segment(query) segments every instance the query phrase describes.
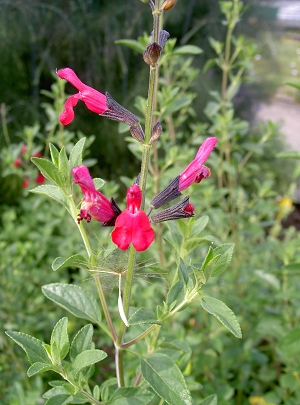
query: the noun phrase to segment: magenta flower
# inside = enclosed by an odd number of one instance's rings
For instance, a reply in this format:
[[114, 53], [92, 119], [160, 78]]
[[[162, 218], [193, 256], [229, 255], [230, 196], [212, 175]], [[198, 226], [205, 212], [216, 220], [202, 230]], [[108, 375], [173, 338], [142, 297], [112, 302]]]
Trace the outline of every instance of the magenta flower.
[[57, 71], [57, 75], [62, 79], [69, 81], [79, 92], [74, 95], [69, 97], [65, 103], [65, 108], [59, 118], [60, 122], [64, 125], [70, 124], [74, 118], [74, 112], [73, 107], [77, 105], [78, 100], [82, 100], [89, 110], [110, 119], [125, 123], [130, 126], [130, 131], [133, 137], [140, 142], [144, 142], [144, 134], [138, 118], [132, 113], [119, 104], [111, 97], [109, 93], [103, 94], [82, 82], [77, 76], [73, 70], [69, 68], [65, 68]]
[[187, 166], [181, 174], [176, 177], [169, 183], [167, 187], [160, 192], [151, 200], [150, 205], [151, 209], [157, 209], [178, 197], [182, 195], [181, 191], [187, 188], [193, 183], [199, 183], [202, 179], [210, 176], [210, 169], [203, 165], [209, 156], [217, 142], [217, 138], [211, 137], [206, 139], [199, 149], [194, 160]]
[[92, 217], [98, 221], [105, 223], [110, 222], [116, 217], [116, 213], [114, 209], [113, 202], [107, 199], [103, 194], [96, 190], [94, 183], [87, 167], [83, 165], [81, 165], [72, 169], [72, 174], [74, 179], [74, 183], [78, 184], [82, 191], [84, 195], [81, 206], [80, 212], [78, 215], [78, 223], [84, 219], [88, 222], [90, 222]]
[[67, 125], [72, 122], [74, 118], [74, 114], [73, 107], [77, 105], [78, 100], [82, 100], [85, 104], [88, 109], [93, 112], [101, 115], [109, 109], [106, 103], [106, 95], [101, 93], [89, 86], [85, 84], [80, 80], [72, 69], [68, 68], [64, 68], [57, 71], [57, 75], [62, 79], [69, 81], [79, 92], [68, 98], [65, 104], [65, 110], [61, 113], [60, 117], [60, 121], [63, 125]]
[[203, 164], [207, 159], [214, 148], [217, 142], [217, 138], [213, 137], [208, 137], [200, 147], [197, 153], [195, 158], [185, 169], [179, 176], [179, 184], [178, 191], [182, 191], [194, 183], [199, 183], [202, 179], [210, 176], [210, 169], [203, 165]]
[[150, 222], [145, 212], [141, 211], [140, 208], [142, 197], [142, 193], [140, 188], [136, 183], [128, 189], [126, 198], [127, 208], [120, 214], [116, 220], [115, 227], [111, 235], [112, 237], [112, 241], [122, 250], [127, 250], [131, 242], [137, 251], [143, 251], [147, 249], [154, 240], [155, 233], [151, 227]]

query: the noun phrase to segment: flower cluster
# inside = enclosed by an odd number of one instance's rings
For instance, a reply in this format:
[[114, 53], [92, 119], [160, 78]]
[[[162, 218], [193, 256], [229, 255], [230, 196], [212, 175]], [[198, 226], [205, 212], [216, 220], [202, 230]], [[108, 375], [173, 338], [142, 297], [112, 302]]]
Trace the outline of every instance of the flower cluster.
[[140, 209], [142, 200], [142, 192], [138, 184], [134, 184], [128, 189], [126, 199], [127, 208], [122, 212], [111, 197], [110, 201], [101, 193], [96, 189], [87, 167], [83, 165], [72, 168], [72, 174], [74, 179], [74, 183], [78, 184], [84, 195], [78, 217], [78, 224], [84, 219], [88, 222], [93, 218], [102, 223], [103, 226], [113, 226], [115, 227], [111, 234], [112, 240], [121, 250], [126, 250], [131, 243], [137, 251], [144, 251], [150, 246], [154, 239], [155, 233], [151, 226], [151, 222], [154, 224], [160, 222], [182, 218], [188, 218], [194, 216], [194, 206], [189, 203], [189, 195], [176, 204], [159, 212], [154, 214], [149, 218], [151, 211], [160, 207], [168, 203], [181, 195], [181, 191], [185, 189], [194, 183], [198, 183], [204, 178], [210, 176], [210, 170], [203, 164], [209, 156], [217, 142], [216, 138], [212, 137], [207, 139], [200, 147], [195, 158], [176, 178], [171, 181], [169, 185], [152, 199], [148, 215]]
[[[24, 157], [27, 151], [27, 145], [23, 144], [21, 148], [20, 155], [16, 157], [16, 158], [13, 162], [13, 166], [17, 168], [20, 167], [24, 169], [25, 172], [28, 164], [28, 161], [29, 157], [25, 158]], [[39, 172], [35, 179], [34, 178], [35, 183], [40, 185], [44, 183], [45, 181], [45, 177]], [[22, 188], [25, 188], [24, 189], [28, 187], [30, 182], [30, 178], [26, 175], [23, 179], [22, 184]], [[42, 157], [42, 155], [40, 151], [36, 152], [31, 156], [36, 157]]]
[[[137, 251], [144, 251], [150, 246], [154, 239], [155, 234], [150, 222], [154, 224], [164, 221], [192, 217], [194, 213], [194, 207], [189, 201], [189, 195], [176, 204], [150, 216], [152, 211], [165, 205], [181, 195], [181, 191], [187, 188], [194, 183], [199, 183], [202, 179], [210, 176], [210, 169], [203, 165], [218, 142], [215, 137], [210, 137], [201, 145], [193, 161], [163, 190], [152, 199], [147, 215], [141, 208], [142, 198], [142, 192], [138, 184], [138, 179], [127, 191], [126, 201], [127, 207], [122, 212], [113, 199], [108, 199], [96, 189], [87, 167], [81, 165], [72, 169], [74, 183], [78, 184], [82, 191], [84, 196], [82, 200], [81, 207], [77, 220], [79, 224], [83, 219], [89, 222], [93, 218], [102, 223], [103, 226], [115, 226], [111, 234], [112, 240], [121, 250], [126, 250], [131, 243]], [[66, 68], [56, 71], [59, 78], [64, 79], [71, 83], [79, 91], [66, 100], [64, 109], [60, 116], [60, 122], [64, 125], [70, 124], [74, 118], [74, 108], [79, 100], [83, 101], [89, 110], [104, 117], [122, 122], [129, 125], [131, 134], [136, 140], [143, 142], [145, 137], [137, 117], [114, 100], [108, 93], [104, 94], [85, 84], [81, 81], [72, 69]], [[166, 31], [160, 29], [157, 42], [152, 42], [147, 45], [144, 55], [144, 61], [152, 66], [156, 64], [167, 39], [169, 35]], [[161, 124], [157, 122], [152, 131], [150, 144], [159, 138], [162, 132]], [[172, 0], [166, 0], [163, 5], [166, 10], [172, 7], [176, 1]]]

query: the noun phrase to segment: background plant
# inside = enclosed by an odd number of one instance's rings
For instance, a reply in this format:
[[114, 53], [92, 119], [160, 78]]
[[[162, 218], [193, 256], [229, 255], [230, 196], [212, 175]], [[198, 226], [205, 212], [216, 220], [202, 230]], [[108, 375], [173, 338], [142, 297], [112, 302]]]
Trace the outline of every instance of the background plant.
[[[299, 238], [293, 230], [285, 233], [274, 226], [280, 224], [276, 216], [278, 209], [275, 198], [280, 193], [290, 192], [285, 185], [291, 182], [287, 178], [290, 171], [283, 160], [278, 160], [281, 170], [274, 170], [275, 153], [282, 148], [278, 142], [274, 151], [274, 138], [280, 135], [273, 124], [261, 129], [252, 129], [247, 122], [237, 119], [229, 96], [224, 115], [222, 111], [222, 96], [214, 93], [213, 103], [208, 105], [206, 111], [212, 125], [192, 122], [191, 94], [181, 103], [187, 103], [161, 118], [164, 128], [174, 134], [174, 127], [179, 129], [179, 142], [176, 146], [167, 136], [168, 132], [163, 133], [158, 154], [151, 170], [152, 178], [149, 183], [149, 191], [162, 187], [184, 167], [188, 160], [194, 156], [191, 145], [199, 145], [207, 133], [218, 134], [224, 137], [220, 149], [221, 155], [229, 154], [230, 160], [220, 166], [216, 154], [212, 156], [210, 165], [215, 167], [211, 180], [194, 189], [192, 195], [192, 201], [197, 201], [196, 213], [208, 214], [210, 220], [207, 225], [210, 236], [198, 234], [206, 222], [206, 216], [197, 223], [197, 235], [193, 234], [192, 223], [187, 226], [180, 222], [174, 226], [170, 223], [170, 229], [162, 227], [161, 234], [171, 240], [173, 246], [180, 246], [181, 254], [185, 255], [189, 247], [196, 243], [198, 247], [188, 255], [196, 263], [201, 261], [212, 240], [215, 246], [223, 242], [237, 241], [233, 264], [225, 277], [219, 275], [217, 284], [208, 283], [209, 293], [220, 299], [226, 296], [225, 302], [240, 316], [244, 337], [240, 344], [215, 323], [212, 317], [200, 317], [196, 306], [179, 313], [177, 318], [172, 321], [172, 335], [167, 331], [161, 333], [160, 351], [173, 358], [184, 372], [189, 387], [197, 404], [208, 394], [218, 394], [218, 403], [246, 404], [251, 403], [297, 404], [299, 394], [297, 377], [298, 365], [295, 359], [297, 353], [298, 297], [297, 272], [299, 268]], [[141, 265], [144, 276], [139, 275], [134, 291], [137, 295], [133, 302], [135, 306], [150, 306], [161, 293], [160, 279], [149, 277], [151, 270]], [[187, 69], [182, 72], [182, 83], [178, 74], [178, 67], [182, 62], [174, 50], [172, 57], [167, 44], [160, 72], [164, 72], [164, 63], [171, 84], [173, 76], [177, 78], [178, 87], [188, 86], [191, 92], [193, 73]], [[158, 94], [159, 111], [173, 102], [167, 90]], [[165, 262], [165, 268], [169, 269], [175, 261], [169, 251], [160, 249], [160, 256]], [[249, 66], [244, 58], [251, 55], [251, 43], [249, 52], [245, 43], [239, 57], [238, 64]], [[26, 329], [18, 328], [39, 337], [42, 331], [36, 331], [29, 317], [25, 320]], [[18, 384], [12, 397], [16, 403], [21, 403], [24, 392]], [[114, 390], [116, 381], [112, 380], [101, 387], [101, 395]], [[70, 243], [70, 250], [64, 247], [59, 255], [67, 257], [72, 254], [71, 245], [80, 243], [74, 233], [75, 242]], [[84, 280], [83, 288], [91, 284], [81, 270], [75, 277], [76, 281]], [[136, 363], [133, 355], [129, 357], [131, 368], [127, 373], [134, 379]], [[101, 340], [101, 345], [108, 343], [96, 329], [94, 342]], [[130, 142], [130, 148], [137, 156], [141, 156], [140, 149]], [[44, 283], [45, 272], [37, 271], [40, 286]], [[35, 226], [33, 220], [25, 221], [24, 234], [26, 239], [29, 223]], [[52, 327], [58, 318], [63, 316], [64, 312], [53, 314]], [[53, 260], [59, 249], [55, 245], [48, 262]], [[177, 340], [184, 339], [190, 346], [184, 346], [173, 338], [175, 332]], [[40, 382], [36, 380], [35, 387], [38, 393], [43, 392]], [[226, 186], [219, 189], [215, 186], [221, 178]], [[57, 205], [53, 205], [52, 223], [57, 214]], [[49, 342], [50, 328], [41, 338]], [[28, 403], [32, 403], [31, 391], [26, 389]], [[136, 104], [143, 111], [143, 100], [138, 99]], [[4, 240], [13, 232], [11, 224]], [[101, 242], [93, 238], [95, 250]], [[107, 288], [111, 288], [116, 282], [109, 280]], [[73, 220], [67, 220], [68, 226], [62, 228], [67, 231]], [[188, 127], [192, 133], [191, 137], [185, 136]], [[116, 293], [109, 298], [115, 305]], [[73, 329], [68, 332], [73, 336], [79, 328]], [[105, 374], [113, 375], [108, 362], [108, 370]], [[41, 213], [49, 212], [48, 203]], [[60, 149], [63, 144], [52, 140]], [[140, 283], [145, 291], [141, 298]], [[70, 240], [64, 237], [53, 242]], [[29, 201], [25, 212], [31, 211]], [[12, 274], [8, 271], [8, 277], [10, 284]], [[234, 86], [239, 87], [241, 76]], [[124, 178], [124, 184], [130, 184], [128, 179]], [[27, 254], [21, 264], [25, 266]], [[232, 42], [234, 54], [236, 41]], [[6, 256], [4, 262], [11, 266]], [[213, 397], [209, 399], [215, 403], [217, 398]], [[17, 220], [17, 215], [9, 217]], [[152, 251], [153, 258], [158, 253]]]

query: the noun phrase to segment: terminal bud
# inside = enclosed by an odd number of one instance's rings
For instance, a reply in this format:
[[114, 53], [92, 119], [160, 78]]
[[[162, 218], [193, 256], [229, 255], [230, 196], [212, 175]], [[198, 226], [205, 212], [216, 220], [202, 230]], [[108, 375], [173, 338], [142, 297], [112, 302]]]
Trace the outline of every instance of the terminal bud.
[[165, 0], [161, 8], [161, 10], [168, 10], [174, 7], [176, 3], [177, 0]]

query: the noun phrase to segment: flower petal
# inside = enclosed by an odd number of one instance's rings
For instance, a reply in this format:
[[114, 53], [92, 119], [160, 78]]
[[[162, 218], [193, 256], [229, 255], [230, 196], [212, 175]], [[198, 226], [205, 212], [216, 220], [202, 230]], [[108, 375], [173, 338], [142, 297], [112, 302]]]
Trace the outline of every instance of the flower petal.
[[66, 125], [70, 124], [73, 120], [75, 115], [74, 112], [73, 107], [77, 105], [79, 97], [78, 96], [80, 95], [76, 94], [72, 96], [71, 96], [66, 100], [65, 104], [65, 108], [62, 113], [61, 113], [59, 118], [60, 122], [64, 125]]
[[109, 109], [106, 102], [106, 96], [102, 93], [83, 83], [78, 77], [72, 69], [68, 68], [64, 68], [57, 71], [57, 75], [62, 79], [69, 81], [79, 92], [68, 99], [65, 104], [65, 109], [60, 116], [60, 121], [63, 125], [67, 125], [72, 121], [74, 117], [74, 113], [73, 108], [77, 103], [79, 99], [83, 101], [89, 110], [98, 114], [102, 114]]
[[140, 211], [134, 215], [133, 219], [132, 228], [132, 243], [134, 247], [137, 251], [144, 251], [150, 246], [154, 239], [155, 235], [154, 231], [151, 227], [150, 222], [147, 216], [144, 211]]
[[124, 210], [118, 217], [115, 224], [115, 228], [112, 233], [111, 235], [113, 243], [114, 243], [122, 250], [127, 250], [132, 240], [132, 231], [133, 215], [129, 213], [129, 211], [128, 210]]

